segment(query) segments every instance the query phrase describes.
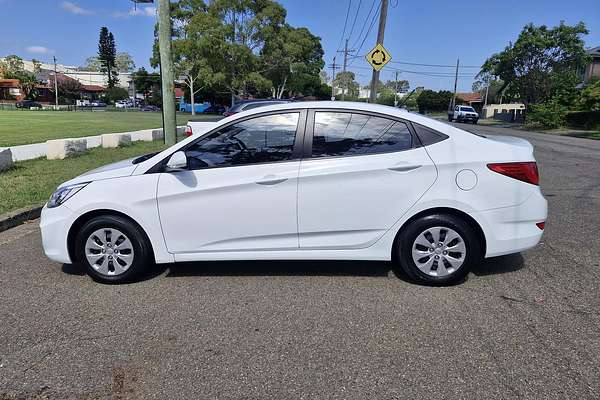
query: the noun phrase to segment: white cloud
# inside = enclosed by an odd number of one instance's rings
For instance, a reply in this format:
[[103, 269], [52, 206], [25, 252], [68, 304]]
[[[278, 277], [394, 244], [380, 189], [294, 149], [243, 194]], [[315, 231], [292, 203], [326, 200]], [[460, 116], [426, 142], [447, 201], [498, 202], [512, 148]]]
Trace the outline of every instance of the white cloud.
[[65, 10], [77, 15], [88, 15], [92, 14], [92, 11], [83, 8], [72, 2], [68, 1], [64, 1], [61, 3], [61, 7]]
[[35, 54], [43, 54], [45, 55], [50, 54], [54, 54], [54, 50], [43, 46], [29, 46], [25, 48], [27, 52]]
[[139, 7], [137, 8], [132, 8], [126, 12], [115, 12], [111, 15], [116, 18], [126, 18], [134, 16], [154, 17], [156, 13], [156, 7]]

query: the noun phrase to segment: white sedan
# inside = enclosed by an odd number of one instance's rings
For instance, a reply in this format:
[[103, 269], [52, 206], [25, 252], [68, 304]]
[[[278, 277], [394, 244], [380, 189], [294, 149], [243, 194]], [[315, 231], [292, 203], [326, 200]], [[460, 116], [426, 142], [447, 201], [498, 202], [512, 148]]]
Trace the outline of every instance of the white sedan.
[[314, 102], [274, 105], [239, 113], [213, 124], [189, 123], [189, 138], [161, 152], [97, 169], [60, 185], [44, 208], [40, 223], [45, 254], [56, 262], [81, 264], [96, 281], [114, 283], [135, 280], [152, 262], [161, 263], [212, 260], [369, 260], [394, 261], [415, 283], [446, 284], [462, 279], [473, 265], [483, 258], [518, 252], [535, 246], [541, 238], [547, 215], [547, 203], [539, 189], [537, 168], [530, 142], [515, 137], [481, 137], [424, 116], [380, 105], [337, 102]]

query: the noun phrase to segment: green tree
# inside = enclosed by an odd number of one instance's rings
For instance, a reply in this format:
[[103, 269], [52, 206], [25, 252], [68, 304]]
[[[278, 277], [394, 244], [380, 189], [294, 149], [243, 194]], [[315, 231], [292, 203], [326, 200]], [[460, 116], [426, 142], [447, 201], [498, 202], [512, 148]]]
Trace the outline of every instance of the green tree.
[[[511, 100], [511, 93], [507, 89], [502, 80], [496, 79], [489, 75], [475, 81], [472, 85], [472, 91], [480, 94], [484, 99], [487, 91], [488, 100], [487, 103], [490, 104], [495, 104], [499, 103], [501, 99], [505, 102]], [[489, 84], [489, 90], [487, 88]]]
[[115, 61], [115, 65], [118, 72], [127, 73], [132, 72], [135, 68], [135, 63], [133, 59], [129, 53], [124, 52], [120, 52], [116, 54]]
[[337, 74], [333, 82], [336, 88], [347, 88], [346, 92], [347, 96], [357, 98], [359, 94], [360, 85], [356, 82], [354, 73], [350, 71], [342, 72]]
[[113, 34], [109, 31], [107, 27], [102, 27], [100, 31], [98, 49], [98, 58], [100, 62], [100, 71], [106, 74], [108, 78], [107, 83], [109, 88], [114, 87], [118, 82], [118, 74], [116, 64], [116, 46]]
[[107, 103], [113, 103], [118, 100], [128, 99], [129, 95], [127, 89], [121, 87], [115, 86], [116, 87], [108, 88], [106, 91], [104, 95], [104, 99], [105, 99]]
[[410, 87], [409, 82], [406, 80], [399, 80], [397, 81], [393, 80], [389, 80], [382, 84], [384, 85], [379, 86], [377, 87], [382, 89], [384, 88], [389, 90], [393, 92], [397, 89], [398, 93], [407, 93]]
[[141, 92], [145, 100], [151, 92], [158, 87], [160, 87], [160, 78], [159, 74], [154, 73], [150, 73], [143, 67], [132, 73], [132, 78], [135, 86], [136, 92]]
[[59, 102], [65, 104], [73, 104], [75, 100], [79, 99], [81, 96], [82, 86], [78, 80], [72, 79], [62, 79], [57, 82], [59, 97]]
[[96, 56], [92, 56], [87, 58], [84, 65], [79, 67], [78, 69], [84, 71], [100, 71], [101, 69], [101, 64], [100, 59]]
[[419, 95], [416, 100], [419, 112], [423, 114], [430, 112], [439, 112], [447, 110], [451, 100], [453, 96], [453, 92], [442, 90], [438, 92], [431, 90], [423, 90]]
[[504, 83], [505, 87], [509, 85], [517, 92], [521, 100], [526, 104], [534, 104], [543, 103], [558, 95], [557, 102], [564, 104], [574, 100], [576, 85], [580, 79], [577, 71], [587, 64], [589, 57], [585, 51], [582, 36], [589, 33], [583, 22], [571, 26], [561, 23], [558, 27], [549, 28], [545, 25], [537, 26], [530, 24], [526, 25], [514, 44], [509, 44], [502, 52], [492, 55], [483, 65], [480, 75], [490, 74], [499, 77]]
[[[226, 92], [233, 102], [235, 98], [252, 96], [259, 97], [289, 93], [310, 93], [320, 89], [319, 72], [322, 67], [322, 50], [318, 39], [304, 28], [292, 28], [285, 23], [286, 11], [278, 2], [271, 0], [214, 0], [209, 2], [200, 0], [179, 0], [172, 3], [173, 33], [173, 53], [176, 66], [183, 61], [202, 67], [203, 72], [197, 84], [204, 88], [198, 93], [211, 99], [221, 99]], [[157, 41], [155, 41], [153, 57], [150, 62], [155, 68], [159, 62]]]
[[273, 85], [273, 97], [282, 98], [286, 91], [290, 97], [295, 94], [312, 95], [321, 87], [321, 78], [320, 73], [324, 65], [323, 56], [324, 52], [321, 45], [319, 37], [315, 36], [306, 28], [294, 28], [286, 24], [276, 35], [267, 40], [261, 52], [261, 60], [264, 66], [264, 74], [266, 78], [270, 79]]
[[39, 83], [35, 74], [24, 69], [24, 64], [23, 59], [15, 55], [10, 55], [6, 57], [5, 56], [3, 64], [0, 68], [2, 68], [2, 75], [8, 79], [19, 79], [19, 87], [27, 99], [34, 99], [37, 97], [38, 93], [36, 89], [37, 84]]
[[589, 83], [586, 87], [582, 89], [578, 100], [578, 104], [581, 110], [586, 111], [600, 111], [600, 78], [594, 81]]

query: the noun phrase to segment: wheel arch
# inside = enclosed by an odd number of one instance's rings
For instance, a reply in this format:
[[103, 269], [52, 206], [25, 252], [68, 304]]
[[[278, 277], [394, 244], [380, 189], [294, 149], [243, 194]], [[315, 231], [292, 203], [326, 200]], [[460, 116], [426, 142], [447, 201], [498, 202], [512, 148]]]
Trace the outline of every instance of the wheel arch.
[[484, 232], [480, 224], [475, 219], [465, 212], [455, 208], [445, 207], [434, 207], [419, 212], [414, 215], [404, 222], [398, 230], [394, 238], [392, 249], [392, 260], [396, 260], [398, 248], [395, 244], [398, 238], [403, 231], [407, 227], [415, 220], [425, 216], [437, 214], [448, 214], [462, 219], [472, 227], [479, 240], [481, 255], [482, 259], [485, 255], [487, 250], [487, 244]]
[[149, 238], [148, 234], [140, 224], [128, 215], [118, 211], [109, 209], [98, 209], [96, 210], [88, 211], [80, 216], [72, 223], [67, 236], [67, 247], [70, 259], [75, 261], [75, 237], [84, 224], [96, 217], [103, 216], [117, 216], [127, 220], [133, 224], [142, 232], [151, 252], [152, 259], [154, 259], [154, 250], [152, 242]]

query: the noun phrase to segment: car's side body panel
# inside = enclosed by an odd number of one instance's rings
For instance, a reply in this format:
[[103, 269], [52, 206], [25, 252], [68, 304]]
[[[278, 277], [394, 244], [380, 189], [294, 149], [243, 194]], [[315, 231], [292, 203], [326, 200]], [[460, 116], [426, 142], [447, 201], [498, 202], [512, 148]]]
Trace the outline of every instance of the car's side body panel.
[[168, 249], [172, 253], [187, 253], [244, 250], [266, 251], [284, 249], [298, 249], [296, 209], [297, 184], [299, 160], [280, 163], [209, 169], [171, 173], [161, 173], [158, 185], [157, 196], [161, 223]]
[[400, 152], [352, 157], [340, 157], [303, 160], [301, 164], [298, 197], [298, 212], [300, 247], [304, 249], [335, 249], [362, 248], [370, 246], [382, 236], [433, 184], [437, 175], [435, 167], [423, 147]]

